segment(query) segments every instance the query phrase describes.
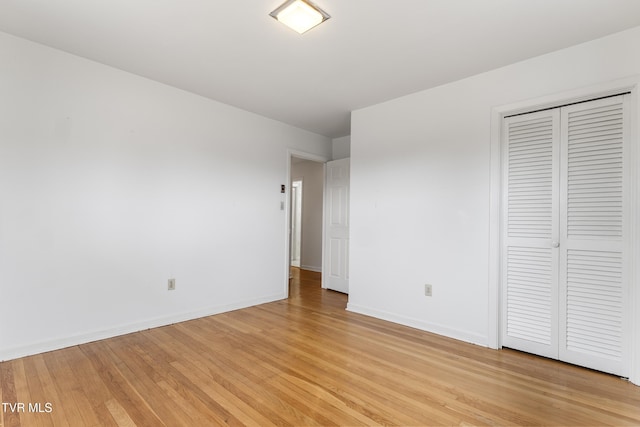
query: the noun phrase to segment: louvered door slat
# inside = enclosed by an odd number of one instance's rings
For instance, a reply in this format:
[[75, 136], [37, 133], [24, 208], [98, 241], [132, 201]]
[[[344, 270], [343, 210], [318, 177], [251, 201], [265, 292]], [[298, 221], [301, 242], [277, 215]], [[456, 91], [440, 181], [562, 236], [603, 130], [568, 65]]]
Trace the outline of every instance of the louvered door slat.
[[508, 232], [510, 237], [550, 238], [551, 232], [552, 187], [553, 125], [553, 116], [517, 121], [511, 121], [508, 130], [508, 210], [516, 215], [508, 217]]
[[[568, 209], [567, 222], [568, 238], [611, 239], [622, 239], [622, 198], [623, 178], [622, 173], [623, 161], [623, 114], [622, 101], [611, 105], [597, 106], [579, 106], [567, 112], [566, 117], [567, 171], [567, 188]], [[596, 215], [584, 216], [576, 213], [575, 208], [596, 211], [607, 208], [607, 217]], [[612, 172], [605, 178], [588, 179], [605, 168]]]
[[[568, 261], [567, 278], [567, 336], [566, 345], [568, 350], [585, 352], [607, 358], [622, 359], [623, 313], [622, 254], [613, 252], [608, 253], [595, 251], [569, 250], [567, 256]], [[590, 270], [592, 274], [588, 275], [583, 267], [584, 262], [591, 260], [602, 268]], [[580, 262], [575, 262], [574, 257], [579, 257]]]

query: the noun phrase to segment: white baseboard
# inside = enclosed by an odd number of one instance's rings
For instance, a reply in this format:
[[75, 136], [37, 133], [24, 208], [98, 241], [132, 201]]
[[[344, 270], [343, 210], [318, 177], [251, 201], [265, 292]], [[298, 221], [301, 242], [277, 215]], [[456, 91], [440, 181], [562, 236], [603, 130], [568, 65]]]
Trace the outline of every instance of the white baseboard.
[[310, 271], [322, 273], [322, 268], [320, 267], [305, 265], [301, 265], [300, 267], [301, 269]]
[[488, 345], [488, 337], [467, 331], [460, 330], [433, 323], [388, 312], [348, 303], [347, 306], [347, 311], [356, 313], [403, 325], [451, 338], [485, 347]]
[[0, 350], [0, 362], [60, 349], [127, 334], [195, 319], [262, 304], [285, 299], [284, 293], [275, 295], [218, 306], [210, 307], [194, 311], [181, 313], [155, 318], [133, 323], [72, 336], [56, 338], [56, 339], [3, 349]]

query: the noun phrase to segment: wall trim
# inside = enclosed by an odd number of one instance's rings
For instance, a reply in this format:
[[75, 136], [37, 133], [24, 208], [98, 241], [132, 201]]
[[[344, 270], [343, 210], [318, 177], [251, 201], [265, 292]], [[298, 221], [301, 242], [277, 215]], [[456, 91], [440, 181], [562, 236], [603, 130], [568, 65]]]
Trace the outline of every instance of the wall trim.
[[300, 268], [300, 269], [305, 270], [322, 273], [322, 269], [321, 267], [305, 265], [301, 265]]
[[[640, 171], [640, 152], [638, 130], [640, 119], [640, 100], [637, 92], [640, 85], [640, 74], [629, 77], [500, 106], [491, 109], [490, 182], [490, 225], [489, 248], [488, 346], [496, 349], [502, 347], [501, 338], [501, 315], [502, 311], [501, 300], [502, 287], [501, 280], [501, 208], [502, 164], [501, 129], [504, 116], [560, 106], [567, 103], [585, 101], [595, 98], [613, 95], [623, 92], [631, 92], [630, 132], [632, 141], [630, 154], [631, 172], [631, 220], [632, 245], [629, 249], [630, 259], [637, 260], [640, 255], [640, 211], [637, 206], [640, 201], [640, 186], [637, 182]], [[640, 332], [640, 283], [638, 279], [638, 267], [632, 261], [629, 273], [629, 287], [632, 311], [631, 320], [631, 352], [630, 357], [632, 362], [630, 380], [635, 384], [640, 385], [640, 345], [640, 339], [636, 338]]]
[[427, 322], [417, 319], [385, 311], [367, 307], [351, 303], [347, 303], [347, 311], [375, 318], [410, 327], [450, 338], [485, 347], [487, 346], [487, 337], [483, 335], [471, 332], [448, 327], [439, 324]]
[[258, 298], [240, 301], [234, 303], [204, 308], [198, 310], [157, 317], [141, 321], [86, 333], [53, 339], [4, 349], [0, 350], [0, 362], [56, 350], [132, 333], [214, 315], [276, 301], [288, 298], [286, 294], [277, 294]]

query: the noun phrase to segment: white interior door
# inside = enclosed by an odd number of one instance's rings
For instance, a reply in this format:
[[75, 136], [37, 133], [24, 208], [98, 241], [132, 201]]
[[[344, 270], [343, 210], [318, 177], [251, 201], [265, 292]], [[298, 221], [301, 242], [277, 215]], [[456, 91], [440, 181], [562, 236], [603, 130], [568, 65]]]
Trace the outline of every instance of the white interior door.
[[348, 294], [349, 270], [349, 261], [348, 257], [349, 245], [349, 178], [350, 166], [349, 159], [342, 159], [326, 163], [325, 208], [325, 251], [323, 259], [323, 287]]
[[628, 217], [625, 194], [628, 181], [624, 164], [625, 145], [628, 140], [625, 102], [628, 97], [624, 95], [565, 107], [561, 110], [561, 164], [560, 185], [561, 191], [560, 234], [560, 332], [560, 359], [565, 361], [628, 377], [628, 314], [630, 310], [626, 306], [629, 300], [625, 256], [625, 237], [630, 234], [626, 221]]
[[502, 326], [503, 345], [547, 357], [558, 359], [558, 250], [555, 246], [558, 230], [558, 196], [559, 110], [551, 110], [504, 119], [503, 132], [506, 140], [503, 146], [505, 184], [503, 190], [503, 204], [505, 211], [503, 226], [503, 319]]
[[627, 141], [625, 95], [545, 111], [506, 118], [503, 125], [503, 173], [505, 177], [503, 191], [503, 305], [502, 345], [623, 376], [628, 376], [629, 312], [627, 274], [628, 262], [625, 257], [628, 232], [628, 199], [625, 195], [628, 179], [624, 155]]

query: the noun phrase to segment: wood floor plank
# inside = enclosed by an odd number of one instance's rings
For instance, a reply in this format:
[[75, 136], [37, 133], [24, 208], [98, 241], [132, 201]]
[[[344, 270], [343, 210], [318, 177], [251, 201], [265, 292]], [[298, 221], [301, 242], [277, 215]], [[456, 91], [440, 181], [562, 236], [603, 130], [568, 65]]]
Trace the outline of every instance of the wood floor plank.
[[[68, 365], [72, 366], [76, 377], [80, 379], [79, 383], [83, 394], [85, 395], [94, 415], [95, 422], [94, 426], [115, 427], [120, 425], [120, 418], [116, 420], [116, 415], [120, 416], [124, 410], [119, 406], [108, 388], [94, 367], [91, 361], [79, 346], [67, 349], [65, 361]], [[64, 408], [57, 404], [55, 413]], [[85, 423], [89, 419], [85, 416]]]
[[[252, 348], [245, 349], [243, 357], [248, 360], [249, 365], [256, 367], [261, 370], [263, 377], [265, 372], [271, 372], [268, 376], [270, 382], [273, 383], [273, 378], [283, 378], [287, 377], [290, 381], [294, 377], [288, 374], [292, 373], [295, 369], [291, 361], [284, 357], [283, 356], [284, 352], [277, 350], [278, 355], [274, 363], [274, 359], [269, 358], [267, 353], [268, 349], [263, 346], [261, 347], [252, 346]], [[312, 388], [317, 387], [309, 381], [308, 385]], [[278, 389], [282, 391], [282, 388], [278, 385]], [[345, 409], [343, 405], [341, 409]]]
[[145, 368], [148, 373], [154, 380], [159, 388], [169, 399], [178, 403], [188, 415], [194, 425], [217, 425], [238, 424], [240, 420], [236, 419], [230, 420], [230, 414], [215, 402], [202, 393], [200, 385], [192, 382], [178, 371], [173, 364], [176, 360], [148, 337], [154, 332], [147, 331], [136, 335], [136, 341], [129, 343], [135, 350], [140, 358], [147, 364]]
[[98, 375], [101, 379], [105, 387], [108, 391], [116, 400], [126, 413], [128, 417], [132, 419], [136, 426], [164, 426], [164, 423], [151, 408], [149, 404], [127, 380], [119, 367], [122, 363], [118, 357], [111, 352], [105, 340], [96, 342], [90, 343], [82, 347], [83, 351], [91, 361]]
[[[312, 347], [305, 347], [305, 343], [311, 341], [299, 341], [295, 346], [297, 350], [302, 350], [300, 349], [305, 348], [306, 352], [306, 356], [313, 357], [313, 354], [316, 353], [317, 349]], [[384, 390], [389, 389], [389, 384], [384, 384], [390, 380], [386, 378], [379, 381], [379, 383], [373, 383], [380, 388]], [[362, 374], [362, 378], [366, 378], [370, 377], [373, 373], [364, 371]], [[342, 360], [335, 364], [339, 366], [348, 363], [348, 360]], [[278, 338], [275, 336], [270, 336], [270, 342], [277, 342]], [[311, 365], [324, 363], [324, 361], [319, 361], [315, 360], [317, 361], [311, 363]], [[276, 361], [274, 360], [269, 363], [276, 363]], [[331, 346], [331, 343], [328, 343], [328, 346]], [[446, 420], [451, 422], [451, 419]], [[326, 376], [332, 376], [330, 375], [323, 375]], [[404, 403], [400, 403], [401, 406]]]
[[[303, 331], [294, 335], [301, 338], [295, 345], [296, 350], [303, 350], [311, 357], [323, 348], [334, 347], [335, 352], [326, 352], [322, 355], [333, 364], [340, 366], [347, 365], [353, 358], [362, 361], [361, 365], [367, 367], [359, 373], [364, 378], [373, 379], [373, 383], [385, 389], [404, 388], [404, 394], [408, 396], [409, 387], [413, 385], [415, 390], [422, 389], [426, 387], [433, 387], [433, 383], [429, 384], [427, 377], [420, 381], [416, 381], [414, 375], [407, 375], [390, 360], [381, 359], [379, 355], [372, 355], [367, 352], [353, 353], [348, 348], [339, 349], [340, 343], [328, 341], [324, 342], [322, 338], [318, 340], [318, 331], [316, 331], [316, 340], [305, 339]], [[443, 396], [448, 393], [443, 387], [436, 400], [414, 392], [415, 401], [439, 408], [441, 412], [449, 412], [449, 418], [439, 421], [451, 423], [453, 419], [468, 417], [465, 411], [458, 412], [450, 404], [459, 400], [459, 396], [453, 395], [447, 399]], [[474, 410], [473, 417], [473, 422], [480, 421], [475, 417], [479, 414]], [[375, 377], [380, 373], [384, 373], [382, 377]], [[278, 340], [271, 336], [272, 341]]]
[[[169, 387], [169, 383], [175, 384], [170, 362], [159, 355], [154, 346], [143, 334], [136, 334], [135, 337], [131, 336], [122, 337], [119, 341], [120, 346], [116, 351], [126, 362], [130, 369], [132, 381], [139, 377], [144, 380], [145, 384], [136, 388], [143, 391], [146, 400], [154, 403], [153, 408], [163, 419], [167, 425], [183, 425], [187, 426], [204, 425], [220, 422], [230, 425], [242, 425], [239, 420], [225, 411], [218, 411], [215, 417], [207, 417], [205, 412], [192, 411], [193, 407], [190, 402], [196, 402], [187, 395], [181, 396]], [[167, 392], [178, 399], [168, 398]], [[187, 387], [195, 387], [195, 384], [188, 384]]]
[[[243, 395], [243, 399], [254, 402], [258, 411], [281, 415], [287, 424], [294, 425], [325, 425], [309, 415], [310, 411], [304, 402], [287, 403], [267, 381], [273, 375], [266, 370], [246, 361], [243, 355], [248, 349], [241, 346], [225, 351], [211, 352], [217, 347], [208, 342], [207, 337], [193, 333], [193, 329], [189, 328], [183, 331], [193, 338], [190, 350], [204, 355], [204, 359], [195, 354], [191, 354], [192, 362], [197, 368], [214, 375], [217, 381], [225, 386]], [[216, 366], [219, 371], [227, 373], [222, 377], [212, 371], [210, 365]], [[233, 342], [233, 336], [227, 336], [225, 344]]]
[[0, 415], [3, 427], [20, 427], [21, 424], [19, 414], [8, 409], [5, 409], [5, 404], [17, 403], [18, 399], [15, 384], [14, 366], [20, 361], [9, 361], [7, 362], [0, 363], [0, 384], [3, 407]]
[[0, 397], [4, 403], [53, 403], [53, 413], [1, 411], [0, 427], [74, 426], [219, 426], [378, 425], [464, 425], [640, 426], [640, 387], [606, 374], [510, 350], [492, 350], [346, 311], [346, 296], [320, 288], [321, 274], [294, 269], [289, 299], [6, 362], [0, 363]]
[[20, 425], [31, 426], [37, 427], [41, 424], [39, 418], [41, 417], [36, 417], [34, 414], [27, 411], [24, 406], [30, 402], [27, 375], [25, 368], [25, 364], [28, 358], [18, 360], [14, 364], [14, 377], [16, 389], [17, 402], [22, 405], [24, 405], [21, 410], [19, 410]]
[[[25, 372], [29, 373], [27, 380], [31, 402], [37, 404], [39, 411], [47, 412], [47, 403], [52, 404], [61, 400], [53, 383], [53, 380], [47, 368], [42, 355], [38, 355], [24, 359], [25, 367]], [[51, 411], [49, 417], [39, 416], [37, 418], [38, 424], [44, 426], [69, 426], [63, 409], [55, 412]]]
[[114, 342], [108, 342], [109, 350], [118, 356], [122, 362], [117, 366], [126, 382], [146, 404], [153, 412], [162, 423], [168, 426], [182, 426], [187, 427], [196, 425], [195, 420], [174, 401], [166, 396], [153, 378], [154, 373], [159, 371], [154, 371], [154, 367], [147, 364], [139, 357], [131, 346], [127, 345], [126, 341], [118, 339], [117, 344]]
[[135, 427], [136, 425], [124, 408], [114, 399], [111, 399], [105, 402], [105, 406], [116, 423], [118, 427]]
[[[24, 359], [20, 359], [12, 362], [14, 393], [16, 397], [15, 401], [10, 403], [16, 403], [19, 405], [24, 405], [25, 399], [28, 395], [28, 389], [26, 375], [24, 368]], [[24, 408], [22, 411], [17, 407], [15, 406], [9, 409], [10, 413], [14, 416], [14, 425], [18, 426], [22, 426], [24, 421], [25, 415]]]
[[[222, 372], [230, 372], [229, 367], [222, 364], [216, 357], [212, 357], [208, 348], [202, 351], [197, 350], [197, 343], [191, 342], [187, 345], [178, 347], [166, 344], [174, 339], [176, 334], [181, 337], [181, 343], [189, 339], [174, 328], [160, 328], [153, 331], [149, 335], [152, 340], [156, 340], [158, 346], [178, 360], [170, 364], [187, 380], [179, 380], [185, 383], [192, 383], [191, 392], [197, 394], [199, 399], [210, 407], [215, 408], [218, 413], [231, 413], [238, 418], [242, 418], [248, 415], [254, 420], [254, 424], [267, 426], [271, 424], [281, 426], [292, 425], [281, 417], [287, 412], [286, 408], [280, 413], [275, 411], [275, 405], [263, 405], [262, 401], [266, 398], [259, 388], [252, 384], [246, 385], [241, 381], [235, 381], [234, 377], [228, 377]], [[187, 328], [193, 327], [192, 321]]]

